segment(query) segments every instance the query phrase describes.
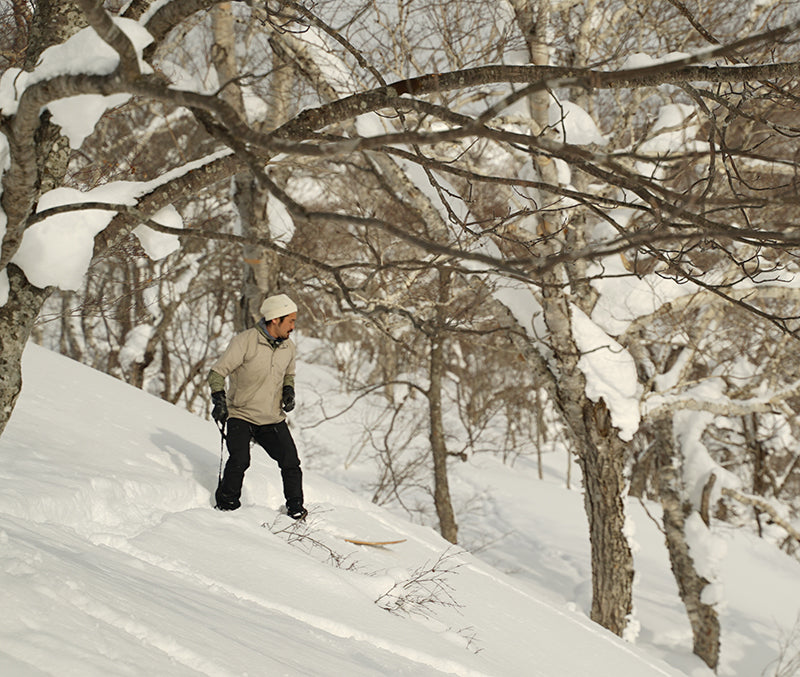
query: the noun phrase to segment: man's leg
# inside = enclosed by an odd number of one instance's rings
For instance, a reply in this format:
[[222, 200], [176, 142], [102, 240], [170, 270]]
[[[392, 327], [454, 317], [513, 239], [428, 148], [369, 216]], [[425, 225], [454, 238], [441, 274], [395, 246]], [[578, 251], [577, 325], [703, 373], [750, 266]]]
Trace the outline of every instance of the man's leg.
[[229, 457], [226, 463], [224, 473], [216, 492], [216, 508], [223, 510], [234, 510], [240, 507], [240, 500], [244, 475], [250, 464], [250, 449], [251, 427], [249, 423], [241, 419], [232, 418], [227, 421], [226, 439]]
[[301, 513], [303, 506], [303, 495], [302, 472], [296, 446], [285, 421], [274, 425], [260, 426], [254, 429], [254, 436], [256, 440], [278, 464], [281, 470], [284, 495], [289, 513], [295, 515]]

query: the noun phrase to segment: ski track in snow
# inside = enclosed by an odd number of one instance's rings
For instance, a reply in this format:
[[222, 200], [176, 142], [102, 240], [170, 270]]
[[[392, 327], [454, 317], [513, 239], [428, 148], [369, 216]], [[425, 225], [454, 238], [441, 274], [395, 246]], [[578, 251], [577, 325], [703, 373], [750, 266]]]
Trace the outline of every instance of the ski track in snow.
[[65, 594], [61, 593], [60, 597], [88, 616], [130, 635], [143, 645], [162, 652], [172, 660], [193, 670], [212, 677], [236, 676], [222, 667], [183, 645], [173, 637], [163, 635], [162, 631], [157, 628], [129, 618], [125, 618], [116, 610], [78, 590], [71, 590]]
[[[562, 610], [519, 586], [517, 581], [513, 583], [501, 576], [497, 575], [480, 563], [466, 563], [465, 569], [492, 581], [496, 585], [500, 586], [524, 598], [529, 602], [561, 617], [584, 633], [603, 639], [607, 638], [609, 632], [600, 626], [584, 620]], [[410, 528], [405, 528], [389, 521], [378, 515], [371, 515], [372, 519], [386, 527], [388, 531], [430, 550], [432, 554], [438, 557], [439, 552], [432, 548], [429, 542], [416, 536]], [[625, 643], [621, 643], [621, 648], [632, 657], [653, 669], [657, 673], [669, 677], [675, 673], [667, 670], [654, 663], [647, 660]], [[500, 516], [495, 505], [495, 510], [499, 520]], [[471, 674], [458, 671], [457, 674]], [[464, 552], [459, 546], [458, 551]]]
[[452, 661], [445, 661], [388, 641], [378, 636], [369, 634], [351, 627], [343, 626], [341, 622], [331, 620], [325, 617], [304, 612], [286, 605], [274, 602], [262, 596], [253, 594], [199, 573], [178, 562], [164, 559], [141, 550], [128, 544], [122, 547], [117, 543], [117, 549], [140, 560], [212, 590], [222, 592], [236, 599], [252, 603], [263, 609], [285, 615], [316, 629], [342, 639], [354, 639], [367, 642], [377, 648], [429, 667], [433, 667], [446, 673], [453, 673], [467, 677], [488, 677], [485, 673], [474, 671], [459, 663]]
[[[568, 614], [543, 600], [536, 597], [519, 586], [513, 586], [507, 581], [485, 570], [474, 565], [466, 565], [470, 571], [490, 579], [496, 584], [512, 590], [517, 594], [524, 597], [533, 604], [546, 608], [551, 612], [560, 616], [576, 626], [582, 631], [593, 635], [602, 638], [607, 631], [599, 625], [593, 627], [576, 619], [573, 615]], [[657, 672], [668, 677], [674, 674], [663, 669], [659, 666], [644, 659], [641, 654], [634, 651], [623, 644], [619, 647], [635, 658], [641, 661]]]
[[[159, 579], [165, 574], [181, 579], [183, 584], [175, 586], [185, 594], [187, 582], [200, 598], [211, 592], [228, 598], [238, 606], [243, 602], [256, 607], [253, 615], [260, 617], [266, 612], [287, 617], [336, 638], [365, 642], [378, 649], [407, 660], [418, 665], [417, 674], [431, 674], [431, 668], [441, 673], [463, 675], [467, 677], [489, 677], [486, 673], [474, 670], [457, 661], [439, 658], [330, 619], [291, 607], [201, 573], [181, 561], [156, 554], [133, 545], [125, 535], [106, 533], [89, 538], [90, 545], [133, 559], [125, 565], [133, 568], [137, 562], [153, 569], [148, 577]], [[195, 672], [213, 677], [234, 677], [242, 673], [228, 670], [223, 665], [192, 649], [156, 625], [143, 622], [140, 617], [124, 613], [103, 601], [103, 597], [111, 592], [102, 583], [102, 574], [95, 578], [98, 584], [89, 589], [84, 584], [71, 579], [52, 581], [51, 586], [39, 585], [40, 592], [51, 601], [69, 605], [89, 618], [135, 639], [137, 643], [161, 653], [173, 661]], [[9, 524], [3, 524], [4, 540], [13, 541], [18, 546], [27, 544], [31, 552], [41, 550], [42, 541], [31, 533], [26, 538], [24, 525], [15, 528]], [[48, 554], [54, 558], [64, 553], [86, 565], [90, 558], [58, 541], [55, 535]], [[130, 585], [144, 589], [144, 585], [130, 579]], [[11, 570], [6, 555], [5, 572]], [[100, 573], [101, 563], [91, 563]], [[20, 563], [29, 558], [19, 557]], [[165, 587], [162, 580], [158, 589]]]
[[[60, 530], [56, 530], [52, 542], [44, 549], [47, 556], [56, 559], [69, 559], [84, 567], [95, 570], [94, 584], [90, 589], [76, 578], [59, 579], [54, 577], [37, 584], [38, 591], [45, 599], [49, 599], [54, 608], [65, 603], [99, 624], [133, 637], [138, 645], [157, 651], [173, 661], [190, 669], [194, 673], [199, 672], [210, 676], [221, 677], [234, 674], [184, 645], [177, 639], [165, 633], [160, 629], [109, 605], [103, 601], [103, 596], [108, 594], [107, 585], [113, 585], [104, 574], [102, 563], [92, 561], [88, 555], [73, 547], [65, 546], [60, 539]], [[12, 536], [16, 547], [27, 545], [33, 561], [38, 563], [42, 561], [42, 546], [41, 533], [33, 534], [29, 529], [25, 535], [23, 524], [14, 529], [11, 525], [4, 524], [3, 532]], [[109, 653], [104, 656], [110, 662], [115, 661], [115, 656]], [[71, 674], [68, 668], [63, 674]], [[32, 569], [28, 574], [32, 574], [36, 571]]]
[[[157, 555], [132, 545], [127, 538], [106, 535], [92, 540], [98, 545], [103, 545], [184, 580], [201, 588], [223, 593], [237, 601], [252, 603], [261, 609], [284, 615], [315, 629], [341, 639], [353, 639], [366, 642], [375, 647], [419, 664], [427, 668], [431, 667], [448, 674], [455, 674], [466, 677], [490, 677], [485, 673], [474, 670], [456, 661], [441, 659], [393, 642], [326, 617], [313, 614], [282, 604], [200, 573], [182, 562]], [[163, 651], [183, 664], [210, 675], [221, 675], [230, 674], [217, 665], [206, 666], [206, 659], [185, 648], [176, 651], [176, 643], [160, 640], [139, 623], [131, 624], [125, 623], [120, 626], [123, 630]], [[114, 614], [112, 610], [97, 615], [98, 619], [114, 624]], [[391, 530], [396, 531], [396, 527], [383, 520], [378, 520]], [[86, 605], [85, 611], [93, 616], [91, 605]], [[421, 544], [426, 545], [421, 539], [415, 539]]]
[[[516, 580], [513, 585], [508, 579], [498, 575], [495, 569], [489, 569], [485, 565], [470, 563], [466, 568], [476, 574], [489, 579], [495, 584], [504, 587], [525, 598], [531, 603], [547, 610], [565, 619], [584, 632], [601, 638], [608, 632], [598, 624], [588, 623], [581, 618], [563, 611], [555, 605], [550, 603], [544, 599], [533, 594], [520, 585]], [[655, 671], [668, 677], [673, 674], [663, 669], [659, 665], [646, 661], [641, 654], [634, 651], [626, 644], [622, 644], [623, 650], [649, 666]], [[500, 510], [496, 500], [491, 500], [490, 504], [494, 519], [489, 522], [501, 524], [506, 521]]]

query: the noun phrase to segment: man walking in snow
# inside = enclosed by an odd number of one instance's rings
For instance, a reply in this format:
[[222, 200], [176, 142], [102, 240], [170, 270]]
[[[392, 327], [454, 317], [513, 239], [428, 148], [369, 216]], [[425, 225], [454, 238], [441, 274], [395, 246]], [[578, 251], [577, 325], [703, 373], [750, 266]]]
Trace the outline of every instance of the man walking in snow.
[[[286, 422], [285, 412], [291, 411], [295, 404], [294, 380], [296, 347], [289, 337], [295, 326], [297, 306], [287, 295], [281, 294], [267, 298], [261, 305], [262, 318], [256, 326], [235, 336], [226, 351], [207, 375], [213, 404], [212, 416], [218, 423], [227, 424], [227, 445], [229, 457], [215, 495], [217, 510], [234, 510], [239, 508], [244, 474], [250, 464], [250, 440], [254, 439], [278, 464], [281, 470], [287, 513], [295, 519], [303, 519], [307, 513], [303, 505], [302, 473], [296, 447]], [[225, 389], [225, 378], [230, 382], [227, 395]]]

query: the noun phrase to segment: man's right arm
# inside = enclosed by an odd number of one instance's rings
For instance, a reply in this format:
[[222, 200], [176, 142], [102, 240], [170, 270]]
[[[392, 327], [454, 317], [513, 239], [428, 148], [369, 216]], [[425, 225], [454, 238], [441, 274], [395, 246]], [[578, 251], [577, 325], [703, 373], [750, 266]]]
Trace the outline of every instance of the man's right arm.
[[224, 391], [225, 387], [225, 378], [217, 372], [212, 369], [209, 373], [207, 379], [208, 384], [212, 393], [220, 391]]
[[225, 378], [214, 370], [211, 370], [207, 378], [211, 391], [211, 397], [213, 405], [212, 410], [212, 418], [220, 424], [224, 425], [228, 417], [228, 413], [225, 389]]
[[225, 389], [225, 378], [240, 365], [244, 357], [243, 335], [238, 335], [232, 339], [226, 351], [208, 373], [207, 381], [211, 392], [211, 399], [213, 404], [212, 417], [219, 423], [223, 423], [228, 419], [227, 401]]
[[207, 379], [212, 392], [224, 389], [224, 380], [239, 367], [244, 363], [248, 348], [248, 344], [252, 337], [249, 332], [243, 332], [233, 337], [224, 353], [220, 357], [212, 366]]

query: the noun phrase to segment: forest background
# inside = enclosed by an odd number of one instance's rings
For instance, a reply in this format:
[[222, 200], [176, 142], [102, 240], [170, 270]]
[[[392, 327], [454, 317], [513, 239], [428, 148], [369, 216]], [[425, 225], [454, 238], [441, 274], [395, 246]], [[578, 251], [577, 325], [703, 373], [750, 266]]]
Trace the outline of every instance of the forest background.
[[353, 398], [380, 394], [387, 413], [349, 453], [374, 456], [373, 501], [400, 506], [457, 543], [459, 518], [450, 496], [448, 466], [488, 452], [511, 464], [520, 455], [562, 454], [583, 488], [592, 558], [592, 619], [621, 636], [635, 637], [632, 594], [635, 571], [624, 507], [631, 496], [659, 502], [669, 559], [693, 632], [695, 653], [714, 669], [719, 663], [720, 629], [714, 563], [715, 524], [748, 529], [797, 558], [800, 461], [796, 446], [798, 394], [797, 185], [798, 3], [782, 0], [705, 4], [666, 0], [644, 4], [625, 0], [393, 2], [214, 2], [210, 0], [26, 2], [2, 4], [0, 162], [2, 172], [0, 282], [0, 433], [11, 416], [20, 388], [21, 352], [29, 338], [192, 411], [208, 413], [205, 373], [235, 332], [252, 325], [264, 296], [281, 290], [299, 302], [301, 331], [320, 342], [316, 359], [338, 367], [342, 386]]

